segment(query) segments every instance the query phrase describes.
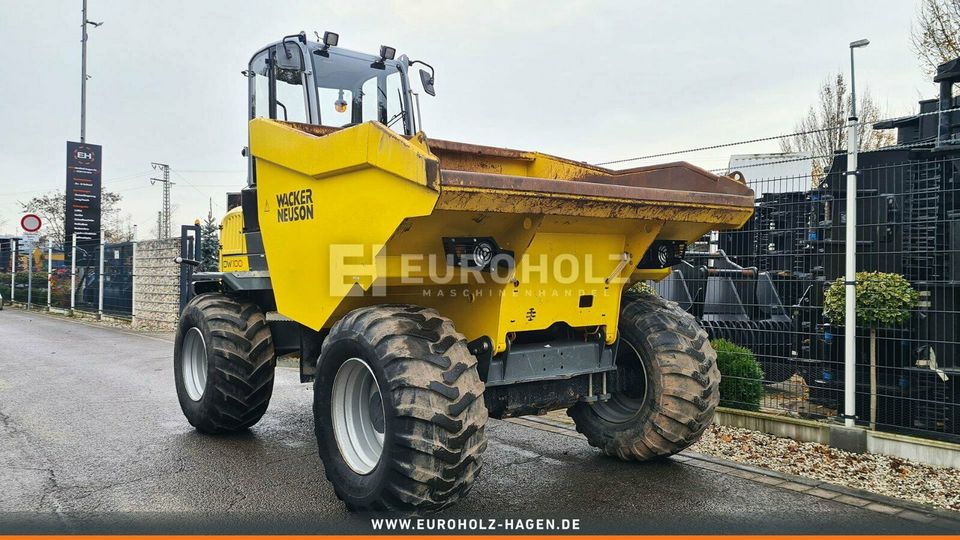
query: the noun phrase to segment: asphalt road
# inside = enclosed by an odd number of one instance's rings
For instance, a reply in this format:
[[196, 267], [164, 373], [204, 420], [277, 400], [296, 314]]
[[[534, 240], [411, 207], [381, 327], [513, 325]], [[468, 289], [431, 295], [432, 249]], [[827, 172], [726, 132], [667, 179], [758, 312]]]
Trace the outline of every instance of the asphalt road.
[[[171, 338], [141, 334], [7, 308], [0, 315], [0, 533], [30, 530], [108, 532], [279, 532], [371, 531], [370, 518], [348, 514], [324, 479], [313, 433], [310, 385], [300, 385], [295, 369], [279, 368], [273, 400], [263, 420], [248, 433], [214, 438], [196, 433], [180, 414], [173, 383]], [[505, 422], [491, 421], [483, 474], [468, 497], [442, 517], [580, 518], [584, 532], [807, 532], [916, 533], [926, 529], [923, 524], [704, 469], [677, 460], [635, 465], [603, 457], [579, 439]]]

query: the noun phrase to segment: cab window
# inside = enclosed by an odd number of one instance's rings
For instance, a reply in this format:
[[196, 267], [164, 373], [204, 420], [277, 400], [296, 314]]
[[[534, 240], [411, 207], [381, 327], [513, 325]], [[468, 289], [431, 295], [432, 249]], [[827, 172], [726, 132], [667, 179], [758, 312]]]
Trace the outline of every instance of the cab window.
[[313, 54], [314, 76], [317, 88], [319, 124], [332, 127], [344, 127], [368, 121], [380, 122], [400, 134], [406, 133], [402, 76], [395, 64], [389, 63], [381, 69], [372, 66], [370, 59], [332, 50], [326, 55]]
[[251, 60], [250, 67], [247, 73], [250, 80], [250, 118], [261, 117], [270, 117], [269, 110], [269, 81], [268, 64], [269, 50], [264, 50], [259, 53]]
[[[251, 62], [248, 74], [250, 78], [251, 108], [250, 117], [265, 117], [294, 122], [309, 122], [307, 95], [305, 91], [303, 63], [299, 46], [292, 42], [271, 47], [257, 54]], [[271, 104], [271, 92], [274, 96]]]

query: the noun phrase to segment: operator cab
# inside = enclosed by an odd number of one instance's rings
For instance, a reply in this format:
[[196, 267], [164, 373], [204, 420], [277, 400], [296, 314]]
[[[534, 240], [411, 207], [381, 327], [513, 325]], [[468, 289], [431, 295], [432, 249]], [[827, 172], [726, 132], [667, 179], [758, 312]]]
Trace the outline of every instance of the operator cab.
[[[419, 69], [423, 92], [434, 96], [434, 69], [423, 61], [411, 60], [404, 54], [395, 60], [395, 48], [382, 46], [378, 56], [338, 48], [338, 34], [326, 32], [315, 41], [308, 41], [305, 32], [300, 32], [264, 47], [251, 57], [248, 69], [242, 72], [248, 79], [248, 120], [260, 117], [339, 129], [375, 120], [402, 136], [413, 136], [419, 129], [418, 97], [409, 84], [408, 71], [415, 64], [421, 64], [430, 70]], [[248, 246], [261, 246], [256, 196], [256, 171], [253, 157], [244, 149], [248, 167], [247, 186], [241, 192], [243, 227]], [[251, 268], [263, 266], [251, 263]]]
[[[260, 117], [339, 128], [347, 127], [369, 121], [378, 121], [401, 135], [411, 136], [417, 131], [417, 120], [413, 115], [415, 94], [410, 87], [407, 69], [415, 63], [428, 64], [409, 60], [404, 54], [396, 60], [394, 48], [382, 46], [378, 56], [337, 48], [338, 35], [327, 31], [318, 41], [308, 41], [303, 32], [274, 43], [257, 52], [250, 61], [249, 69], [243, 72], [249, 79], [249, 119]], [[425, 92], [432, 95], [433, 69], [430, 73], [420, 70]]]

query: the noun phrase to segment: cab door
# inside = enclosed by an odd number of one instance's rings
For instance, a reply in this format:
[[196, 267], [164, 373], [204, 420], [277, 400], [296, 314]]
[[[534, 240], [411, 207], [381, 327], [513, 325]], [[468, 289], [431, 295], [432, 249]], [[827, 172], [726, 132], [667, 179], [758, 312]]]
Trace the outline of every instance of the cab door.
[[249, 119], [263, 117], [290, 122], [313, 123], [316, 117], [314, 100], [312, 96], [309, 73], [305, 66], [302, 47], [298, 41], [288, 40], [263, 49], [252, 58], [247, 73], [249, 81]]

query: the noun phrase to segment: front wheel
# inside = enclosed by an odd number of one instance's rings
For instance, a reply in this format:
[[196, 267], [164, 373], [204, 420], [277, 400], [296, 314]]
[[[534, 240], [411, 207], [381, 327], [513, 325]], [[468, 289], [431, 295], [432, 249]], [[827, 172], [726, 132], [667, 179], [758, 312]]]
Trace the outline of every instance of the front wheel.
[[585, 435], [590, 445], [601, 449], [605, 454], [627, 460], [648, 460], [677, 453], [698, 440], [713, 418], [719, 399], [720, 374], [716, 364], [716, 354], [710, 344], [707, 335], [692, 316], [681, 310], [677, 304], [649, 294], [624, 295], [619, 327], [620, 341], [617, 358], [618, 390], [605, 402], [579, 403], [567, 411], [574, 420], [578, 431]]
[[482, 397], [484, 389], [476, 368], [476, 359], [468, 350], [464, 337], [455, 331], [451, 321], [426, 308], [406, 305], [389, 305], [355, 309], [334, 325], [323, 344], [315, 382], [314, 415], [317, 440], [327, 479], [333, 484], [337, 496], [353, 511], [393, 511], [412, 512], [440, 510], [466, 495], [479, 472], [486, 443], [484, 430], [487, 414]]
[[192, 426], [204, 433], [225, 433], [243, 430], [257, 423], [266, 411], [273, 389], [275, 361], [271, 332], [263, 313], [254, 303], [240, 301], [220, 293], [209, 293], [194, 297], [185, 308], [179, 322], [175, 341], [174, 370], [177, 393], [182, 411]]

